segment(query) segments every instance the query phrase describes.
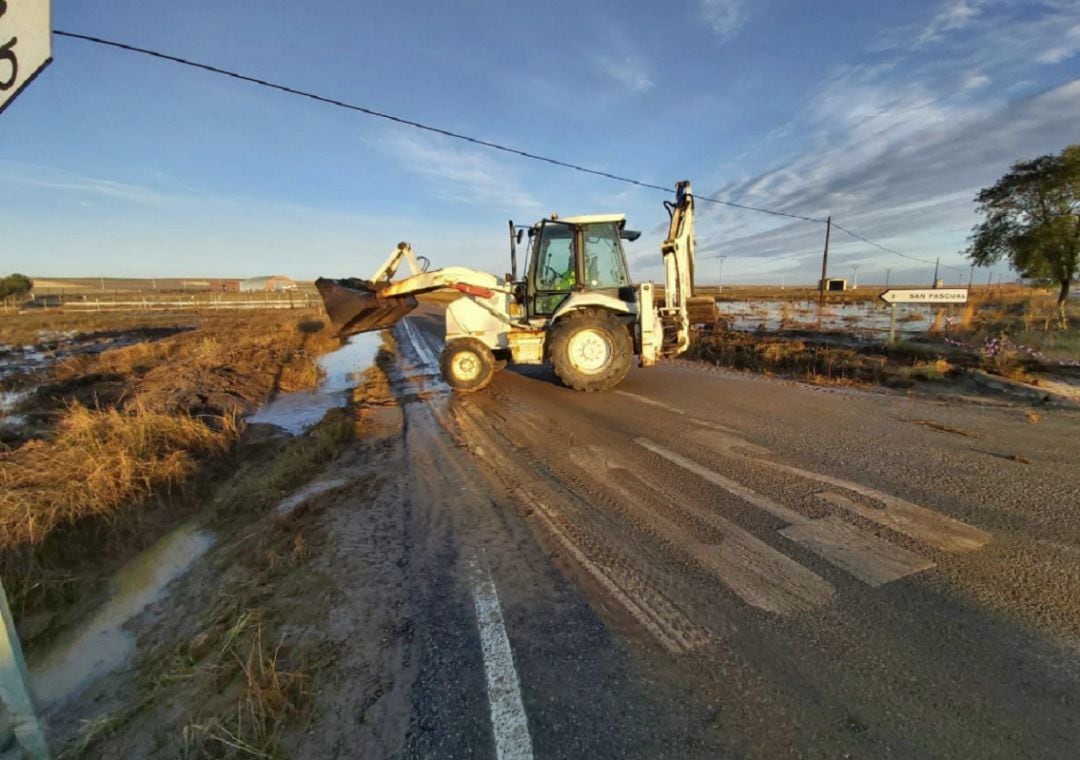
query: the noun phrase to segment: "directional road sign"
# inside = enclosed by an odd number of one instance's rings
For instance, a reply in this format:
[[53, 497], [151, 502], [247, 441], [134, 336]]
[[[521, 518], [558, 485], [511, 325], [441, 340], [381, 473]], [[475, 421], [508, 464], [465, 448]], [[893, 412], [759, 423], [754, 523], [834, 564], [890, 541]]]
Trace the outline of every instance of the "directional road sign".
[[964, 288], [939, 288], [937, 289], [890, 289], [881, 294], [880, 298], [888, 303], [925, 303], [932, 304], [965, 303], [968, 299], [968, 290]]
[[51, 60], [50, 0], [0, 0], [0, 112], [4, 109], [15, 97]]

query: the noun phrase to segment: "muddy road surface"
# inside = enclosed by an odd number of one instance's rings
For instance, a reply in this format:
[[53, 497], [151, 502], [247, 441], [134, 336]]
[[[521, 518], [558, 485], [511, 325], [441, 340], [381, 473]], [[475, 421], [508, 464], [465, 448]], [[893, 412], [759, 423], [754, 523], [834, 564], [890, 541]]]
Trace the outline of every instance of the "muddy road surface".
[[1080, 744], [1080, 414], [1071, 410], [1043, 410], [823, 389], [676, 362], [632, 373], [614, 393], [585, 395], [565, 389], [546, 370], [509, 367], [477, 395], [452, 396], [438, 378], [442, 315], [424, 311], [399, 325], [395, 392], [403, 412], [402, 500], [406, 526], [402, 563], [413, 580], [406, 633], [399, 636], [404, 671], [383, 718], [381, 750], [410, 757], [1070, 757]]

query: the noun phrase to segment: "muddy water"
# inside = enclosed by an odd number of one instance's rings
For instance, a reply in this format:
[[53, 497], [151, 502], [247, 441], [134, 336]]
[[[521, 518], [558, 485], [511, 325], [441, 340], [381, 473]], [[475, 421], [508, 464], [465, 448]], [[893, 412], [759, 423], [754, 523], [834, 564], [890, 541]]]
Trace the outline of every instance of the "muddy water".
[[324, 378], [315, 389], [280, 395], [273, 401], [247, 418], [247, 422], [272, 424], [294, 435], [302, 433], [320, 420], [327, 411], [346, 404], [349, 390], [356, 386], [364, 373], [373, 363], [382, 341], [381, 333], [373, 332], [352, 336], [343, 347], [322, 357], [318, 362], [324, 373]]
[[[835, 332], [854, 332], [864, 334], [868, 337], [883, 337], [888, 334], [890, 319], [890, 306], [874, 303], [832, 304], [820, 307], [814, 302], [754, 301], [750, 302], [719, 302], [718, 308], [721, 318], [727, 321], [731, 329], [743, 331], [763, 330], [767, 331], [808, 329]], [[934, 319], [937, 310], [921, 305], [901, 305], [897, 306], [897, 332], [910, 335], [927, 332]]]
[[123, 626], [151, 603], [161, 598], [167, 585], [188, 570], [213, 544], [215, 536], [187, 523], [163, 538], [122, 567], [112, 580], [112, 594], [108, 601], [81, 626], [65, 635], [42, 659], [30, 664], [32, 686], [39, 704], [46, 706], [57, 704], [75, 695], [97, 678], [123, 664], [134, 653], [135, 637]]

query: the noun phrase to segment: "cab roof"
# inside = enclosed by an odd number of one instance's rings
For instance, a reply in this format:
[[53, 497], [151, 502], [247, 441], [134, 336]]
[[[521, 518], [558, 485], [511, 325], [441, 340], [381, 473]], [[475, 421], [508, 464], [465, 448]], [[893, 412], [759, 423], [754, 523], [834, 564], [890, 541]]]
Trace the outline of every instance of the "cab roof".
[[[597, 223], [616, 223], [625, 224], [626, 218], [626, 214], [598, 214], [594, 215], [583, 215], [567, 217], [559, 217], [556, 219], [549, 218], [542, 221], [552, 221], [561, 222], [573, 225], [577, 225]], [[533, 226], [538, 226], [539, 224]]]

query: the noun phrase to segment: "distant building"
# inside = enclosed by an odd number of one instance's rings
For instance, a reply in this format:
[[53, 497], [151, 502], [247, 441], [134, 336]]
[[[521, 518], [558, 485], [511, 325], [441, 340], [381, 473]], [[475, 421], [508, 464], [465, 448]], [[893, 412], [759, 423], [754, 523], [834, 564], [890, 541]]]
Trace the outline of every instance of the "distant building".
[[239, 292], [241, 289], [241, 281], [238, 279], [214, 279], [210, 281], [210, 292]]
[[291, 290], [295, 290], [297, 287], [296, 283], [289, 277], [278, 275], [262, 276], [249, 278], [239, 283], [239, 290], [242, 292], [277, 292]]
[[825, 291], [834, 292], [846, 291], [848, 289], [846, 279], [840, 278], [827, 278], [827, 279], [820, 281], [819, 288]]

